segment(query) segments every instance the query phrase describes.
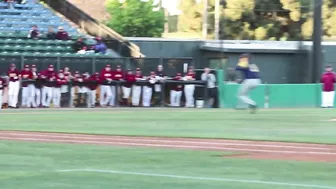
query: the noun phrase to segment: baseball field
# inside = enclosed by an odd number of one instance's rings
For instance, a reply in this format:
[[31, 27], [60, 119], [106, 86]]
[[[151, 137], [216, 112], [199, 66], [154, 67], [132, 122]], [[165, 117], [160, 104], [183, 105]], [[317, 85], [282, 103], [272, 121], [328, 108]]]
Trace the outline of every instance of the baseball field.
[[186, 109], [140, 109], [120, 108], [118, 109], [48, 109], [24, 110], [1, 110], [0, 115], [0, 177], [1, 189], [103, 189], [184, 189], [188, 188], [199, 189], [302, 189], [306, 188], [317, 189], [336, 189], [336, 109], [275, 109], [261, 110], [256, 114], [250, 114], [244, 110]]

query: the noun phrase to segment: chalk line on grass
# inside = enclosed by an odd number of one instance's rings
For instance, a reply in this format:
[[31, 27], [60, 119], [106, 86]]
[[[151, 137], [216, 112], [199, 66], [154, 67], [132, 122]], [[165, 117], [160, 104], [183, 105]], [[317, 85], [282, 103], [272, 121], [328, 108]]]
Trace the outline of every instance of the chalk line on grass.
[[[203, 149], [206, 147], [202, 146], [184, 145], [180, 145], [174, 144], [176, 145], [162, 144], [141, 143], [129, 142], [115, 142], [95, 141], [66, 139], [43, 139], [24, 137], [18, 138], [6, 137], [2, 137], [1, 135], [0, 139], [8, 140], [25, 141], [47, 142], [54, 142], [84, 144], [99, 144], [120, 145], [134, 146], [149, 147], [167, 147], [172, 148], [193, 149]], [[209, 146], [205, 149], [216, 150], [241, 151], [246, 152], [263, 152], [272, 153], [293, 154], [306, 154], [327, 155], [336, 155], [336, 152], [324, 152], [308, 151], [304, 152], [290, 151], [272, 150], [250, 149], [239, 148], [219, 147], [213, 147]]]
[[239, 179], [223, 178], [205, 177], [187, 176], [171, 174], [159, 174], [155, 173], [135, 172], [121, 171], [115, 170], [111, 170], [91, 169], [67, 169], [63, 170], [59, 170], [55, 172], [89, 172], [104, 173], [120, 175], [135, 175], [139, 176], [156, 177], [168, 178], [185, 179], [195, 180], [214, 181], [229, 182], [244, 183], [255, 184], [272, 185], [289, 186], [307, 188], [311, 188], [330, 189], [336, 189], [336, 185], [335, 187], [331, 186], [317, 185], [303, 184], [293, 183], [279, 182], [267, 181], [253, 180]]
[[[163, 139], [135, 138], [137, 137], [132, 138], [120, 136], [99, 136], [99, 139], [117, 140], [119, 141], [132, 142], [136, 141], [137, 142], [156, 142], [169, 143], [171, 146], [174, 142], [175, 143], [181, 144], [179, 143], [202, 145], [220, 145], [233, 146], [256, 147], [262, 147], [285, 148], [299, 149], [318, 150], [331, 150], [330, 148], [322, 147], [299, 146], [284, 145], [268, 144], [253, 144], [247, 143], [243, 141], [234, 141], [226, 142], [228, 141], [218, 142], [193, 141], [178, 139], [179, 140], [173, 139]], [[10, 136], [14, 136], [35, 137], [41, 137], [58, 138], [65, 139], [63, 138], [70, 139], [78, 139], [91, 140], [95, 140], [98, 138], [97, 137], [85, 135], [83, 136], [63, 134], [59, 133], [46, 134], [24, 133], [5, 133]], [[1, 132], [0, 132], [1, 135], [3, 133]]]

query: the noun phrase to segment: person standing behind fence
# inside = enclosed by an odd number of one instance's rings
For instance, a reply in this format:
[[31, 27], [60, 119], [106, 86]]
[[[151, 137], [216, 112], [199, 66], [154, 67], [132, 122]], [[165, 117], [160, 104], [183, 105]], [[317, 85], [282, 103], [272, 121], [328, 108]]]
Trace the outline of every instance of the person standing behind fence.
[[35, 108], [40, 106], [41, 104], [41, 89], [43, 86], [43, 79], [41, 77], [41, 73], [38, 73], [37, 70], [36, 65], [32, 65], [31, 68], [31, 69], [35, 83], [31, 86], [30, 93], [32, 94], [32, 98], [30, 104]]
[[[170, 92], [170, 105], [173, 107], [180, 107], [180, 103], [182, 94], [183, 86], [181, 83], [176, 83], [178, 84], [172, 84], [172, 88]], [[182, 75], [181, 73], [177, 73], [177, 75], [172, 79], [175, 81], [181, 81], [183, 80]]]
[[204, 68], [204, 72], [201, 76], [201, 80], [207, 82], [208, 96], [208, 105], [211, 107], [215, 106], [214, 105], [215, 99], [217, 95], [216, 84], [216, 78], [214, 74], [212, 74], [210, 68]]
[[237, 71], [241, 71], [243, 74], [244, 79], [239, 89], [238, 94], [238, 98], [244, 102], [244, 103], [248, 104], [251, 111], [251, 113], [255, 113], [257, 106], [256, 102], [251, 99], [248, 95], [250, 91], [258, 87], [261, 83], [260, 76], [259, 71], [260, 73], [258, 66], [255, 64], [251, 63], [250, 56], [249, 54], [242, 54], [240, 57], [239, 61], [236, 68]]
[[[185, 103], [185, 107], [189, 108], [193, 108], [195, 106], [194, 97], [195, 85], [193, 84], [186, 84], [184, 88], [185, 97], [186, 101]], [[189, 69], [188, 72], [184, 78], [185, 81], [192, 81], [196, 80], [196, 76], [193, 70], [194, 69]]]
[[158, 65], [156, 72], [155, 71], [157, 82], [154, 86], [154, 105], [156, 106], [160, 106], [161, 100], [161, 94], [162, 88], [160, 87], [162, 87], [161, 83], [165, 81], [166, 78], [167, 80], [167, 76], [163, 69], [163, 67], [162, 65]]
[[31, 91], [31, 87], [28, 86], [33, 84], [30, 82], [30, 84], [28, 80], [34, 80], [33, 79], [33, 74], [31, 70], [30, 69], [29, 65], [25, 65], [23, 70], [22, 70], [20, 74], [22, 79], [22, 91], [21, 106], [24, 108], [28, 108], [31, 104], [31, 100], [32, 96]]
[[5, 79], [1, 77], [0, 78], [0, 111], [2, 109], [2, 105], [3, 105], [2, 101], [3, 97], [3, 92], [5, 88], [7, 85], [7, 83]]
[[67, 81], [64, 76], [64, 71], [62, 70], [60, 70], [56, 77], [53, 89], [53, 104], [55, 108], [60, 108], [61, 106], [61, 87], [62, 85], [66, 85], [67, 83]]
[[100, 92], [100, 106], [102, 107], [106, 107], [110, 101], [112, 96], [112, 94], [111, 87], [109, 83], [113, 82], [112, 81], [113, 73], [110, 65], [106, 65], [106, 66], [101, 72], [100, 77], [101, 81]]
[[8, 104], [9, 108], [17, 108], [18, 98], [20, 88], [20, 84], [19, 80], [20, 80], [19, 72], [16, 67], [15, 64], [11, 64], [8, 73], [7, 71], [8, 78], [9, 76], [8, 91]]
[[[115, 106], [116, 98], [118, 101], [119, 97], [119, 92], [122, 90], [118, 89], [118, 95], [117, 92], [116, 87], [118, 86], [112, 85], [111, 88], [112, 96], [109, 103], [110, 106], [113, 107]], [[118, 65], [116, 69], [113, 73], [112, 79], [115, 81], [122, 81], [124, 78], [124, 74], [122, 70], [120, 65]]]
[[151, 72], [149, 77], [147, 78], [148, 82], [148, 84], [146, 84], [143, 88], [143, 98], [142, 103], [143, 107], [149, 107], [151, 106], [151, 102], [153, 90], [153, 88], [156, 82], [158, 82], [155, 72]]
[[[135, 82], [132, 86], [132, 106], [136, 107], [139, 106], [140, 102], [141, 95], [142, 89], [142, 85], [138, 84], [140, 83]], [[145, 79], [144, 78], [140, 69], [141, 68], [137, 68], [136, 70], [135, 77], [136, 81], [140, 81]]]
[[122, 100], [123, 98], [123, 104], [127, 106], [129, 105], [128, 101], [131, 93], [132, 83], [133, 85], [135, 81], [136, 83], [136, 80], [135, 75], [131, 72], [133, 71], [129, 69], [127, 72], [127, 74], [125, 74], [124, 78], [125, 82], [122, 87], [123, 96]]
[[335, 90], [334, 85], [336, 82], [336, 75], [334, 72], [333, 74], [333, 69], [331, 65], [327, 65], [325, 69], [325, 73], [323, 74], [321, 78], [321, 82], [323, 85], [322, 99], [322, 103], [321, 107], [324, 108], [333, 108], [334, 106]]
[[57, 75], [55, 71], [54, 72], [54, 67], [53, 65], [49, 65], [48, 69], [46, 70], [41, 73], [41, 77], [44, 81], [44, 85], [42, 89], [42, 106], [46, 108], [49, 108], [50, 106], [50, 104], [53, 98], [53, 89], [54, 83], [56, 79], [56, 75]]
[[100, 77], [98, 72], [96, 72], [88, 78], [85, 82], [88, 89], [88, 93], [87, 102], [88, 108], [94, 108], [96, 103], [96, 90], [98, 87], [100, 83]]

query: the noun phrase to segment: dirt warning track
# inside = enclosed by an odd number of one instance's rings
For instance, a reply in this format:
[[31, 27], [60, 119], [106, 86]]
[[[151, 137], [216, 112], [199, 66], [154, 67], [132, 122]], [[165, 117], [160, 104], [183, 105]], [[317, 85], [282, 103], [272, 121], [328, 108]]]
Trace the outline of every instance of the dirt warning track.
[[336, 145], [313, 144], [297, 143], [270, 142], [258, 141], [231, 140], [211, 139], [176, 138], [152, 137], [139, 137], [117, 136], [95, 135], [73, 134], [50, 133], [34, 132], [4, 131], [0, 131], [0, 140], [7, 140], [24, 141], [39, 142], [62, 143], [85, 144], [119, 146], [144, 147], [161, 148], [168, 148], [192, 150], [210, 150], [220, 152], [235, 152], [236, 155], [228, 156], [222, 156], [228, 158], [264, 159], [283, 160], [307, 161], [316, 162], [336, 162]]

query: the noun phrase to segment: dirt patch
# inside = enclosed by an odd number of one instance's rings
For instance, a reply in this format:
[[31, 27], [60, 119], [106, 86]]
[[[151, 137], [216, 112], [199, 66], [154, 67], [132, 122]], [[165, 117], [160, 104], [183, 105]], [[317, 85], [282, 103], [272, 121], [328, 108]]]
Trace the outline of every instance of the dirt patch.
[[210, 150], [220, 152], [234, 152], [234, 155], [226, 155], [220, 156], [226, 158], [262, 159], [273, 160], [307, 161], [314, 162], [336, 162], [336, 145], [312, 144], [295, 143], [273, 142], [253, 141], [231, 140], [209, 139], [174, 138], [154, 137], [138, 137], [116, 136], [93, 135], [75, 134], [46, 133], [36, 132], [4, 131], [0, 131], [0, 140], [7, 140], [26, 141], [37, 142], [60, 143], [85, 144], [98, 145], [123, 146], [161, 148], [168, 148], [192, 150]]

